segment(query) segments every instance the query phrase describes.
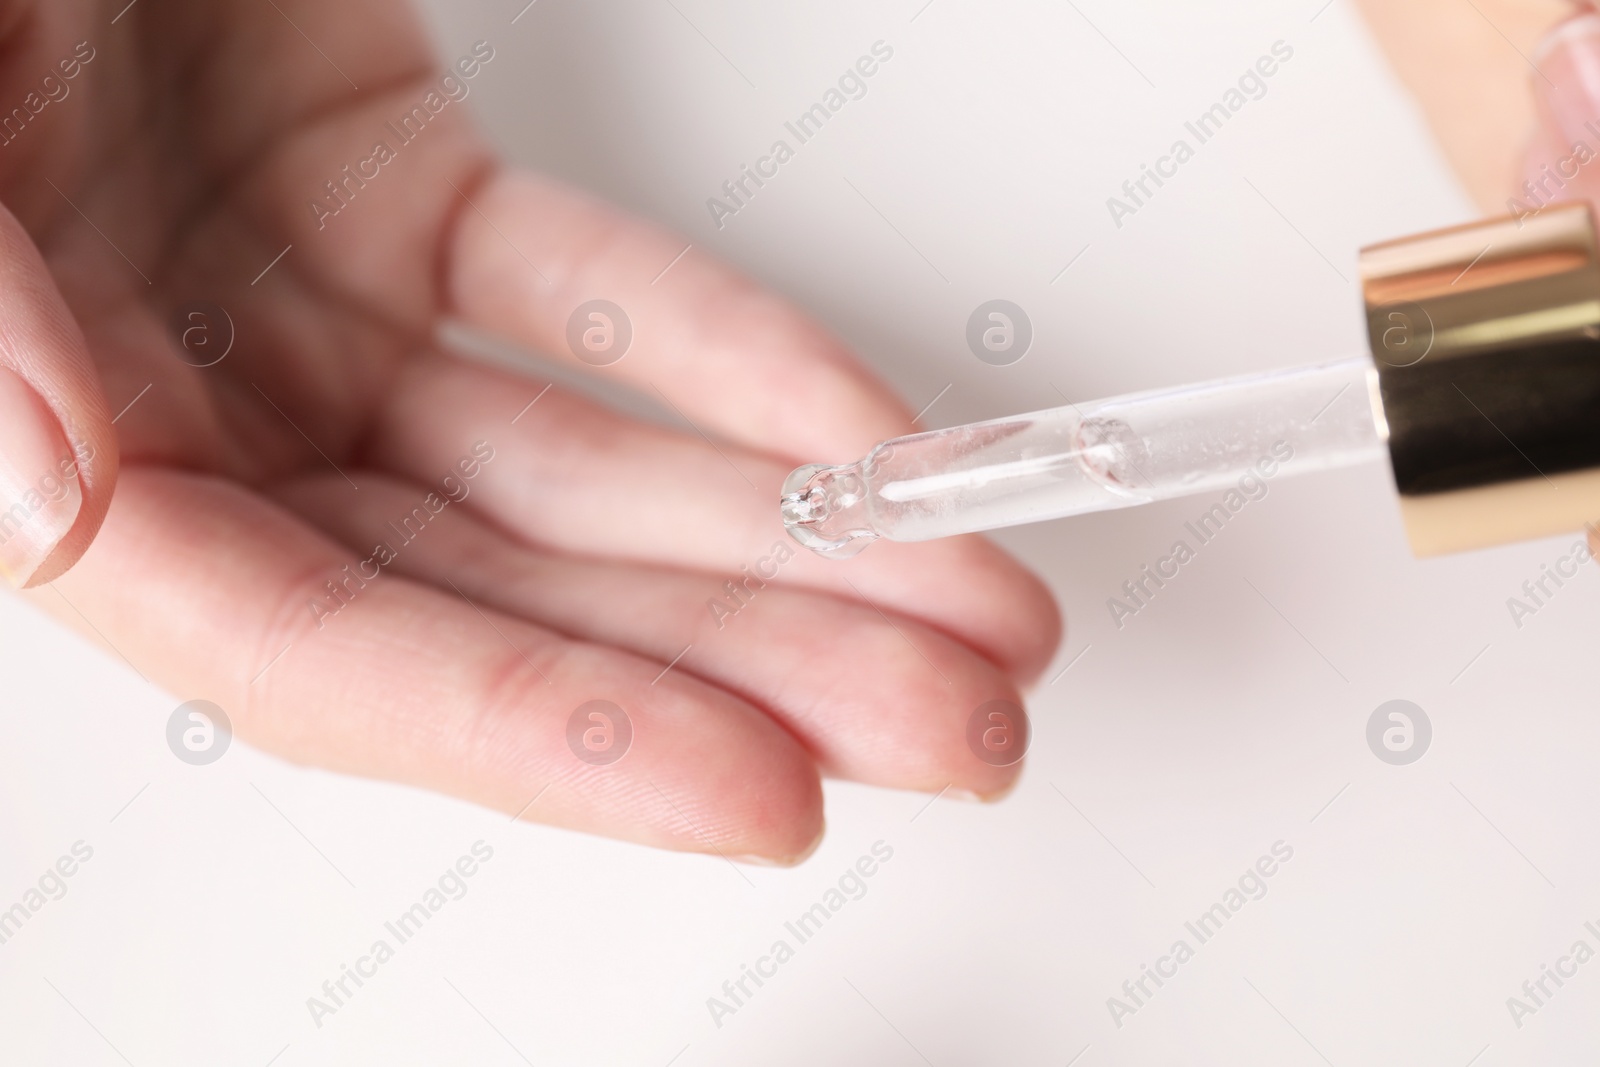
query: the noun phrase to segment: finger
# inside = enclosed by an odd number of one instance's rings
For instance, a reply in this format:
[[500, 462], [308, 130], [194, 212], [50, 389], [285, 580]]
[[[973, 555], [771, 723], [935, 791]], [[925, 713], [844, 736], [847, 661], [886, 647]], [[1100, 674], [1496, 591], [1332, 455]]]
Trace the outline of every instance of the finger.
[[1517, 173], [1514, 157], [1533, 122], [1532, 103], [1527, 90], [1528, 61], [1541, 37], [1572, 8], [1567, 0], [1477, 0], [1467, 5], [1448, 0], [1357, 0], [1357, 5], [1394, 70], [1419, 103], [1439, 145], [1469, 193], [1486, 213], [1503, 213], [1509, 186]]
[[910, 412], [835, 341], [797, 309], [715, 261], [677, 236], [635, 220], [570, 189], [522, 172], [498, 171], [469, 193], [473, 210], [463, 211], [448, 247], [445, 275], [449, 307], [467, 323], [581, 365], [568, 342], [568, 322], [582, 303], [603, 298], [623, 308], [633, 336], [625, 355], [603, 372], [654, 396], [658, 394], [706, 431], [755, 448], [812, 461], [858, 459], [874, 442], [912, 430]]
[[1565, 21], [1544, 40], [1535, 56], [1538, 74], [1531, 79], [1539, 125], [1526, 153], [1523, 174], [1526, 183], [1515, 200], [1531, 211], [1553, 201], [1595, 197], [1600, 191], [1600, 174], [1596, 173], [1595, 159], [1600, 153], [1600, 16], [1591, 12]]
[[1060, 620], [1048, 589], [982, 537], [954, 538], [914, 545], [882, 542], [852, 561], [824, 561], [795, 546], [781, 527], [776, 501], [786, 465], [731, 445], [713, 446], [702, 438], [634, 421], [555, 388], [527, 407], [540, 390], [504, 372], [439, 358], [421, 358], [403, 372], [372, 432], [372, 459], [415, 480], [434, 484], [457, 467], [472, 441], [483, 440], [496, 456], [470, 488], [468, 504], [503, 528], [548, 548], [657, 566], [684, 567], [739, 578], [750, 572], [782, 584], [812, 588], [920, 621], [971, 646], [1024, 681], [1044, 668], [1060, 636]]
[[11, 213], [0, 206], [0, 574], [19, 587], [53, 579], [78, 560], [97, 531], [109, 504], [118, 466], [113, 428], [82, 336], [34, 244]]
[[[579, 642], [393, 575], [361, 579], [359, 562], [297, 520], [230, 482], [140, 469], [126, 473], [101, 537], [60, 588], [64, 599], [40, 590], [41, 603], [81, 626], [87, 622], [142, 673], [176, 692], [217, 702], [232, 717], [241, 736], [293, 760], [443, 791], [538, 821], [663, 847], [792, 861], [808, 852], [821, 830], [820, 790], [813, 764], [795, 740], [759, 711], [723, 691], [634, 655]], [[612, 702], [632, 721], [632, 741], [618, 761], [596, 766], [568, 742], [572, 713], [594, 699]], [[151, 625], [150, 604], [161, 604], [160, 625]]]
[[405, 520], [419, 531], [389, 566], [399, 573], [460, 590], [475, 601], [579, 639], [621, 647], [727, 689], [774, 716], [809, 748], [825, 773], [875, 785], [935, 792], [946, 788], [981, 797], [1007, 792], [1020, 768], [998, 767], [980, 759], [967, 744], [968, 721], [979, 706], [998, 699], [1020, 706], [1021, 698], [1007, 678], [991, 664], [952, 640], [910, 620], [888, 618], [863, 605], [753, 580], [727, 584], [711, 575], [574, 558], [528, 549], [480, 522], [461, 506], [417, 509], [431, 488], [362, 471], [357, 495], [337, 476], [318, 476], [279, 490], [279, 499], [356, 552], [366, 552]]

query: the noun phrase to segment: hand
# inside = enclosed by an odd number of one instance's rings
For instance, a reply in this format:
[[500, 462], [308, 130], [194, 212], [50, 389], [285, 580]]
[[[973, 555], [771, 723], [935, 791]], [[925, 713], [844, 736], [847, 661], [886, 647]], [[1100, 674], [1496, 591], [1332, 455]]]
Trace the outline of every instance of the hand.
[[[968, 716], [986, 700], [1010, 699], [1044, 667], [1060, 635], [1057, 612], [1040, 584], [984, 540], [883, 546], [844, 566], [811, 558], [790, 544], [776, 519], [779, 482], [798, 461], [856, 459], [873, 441], [912, 429], [906, 408], [800, 312], [693, 250], [659, 277], [686, 242], [543, 179], [501, 165], [457, 98], [512, 61], [488, 41], [443, 75], [417, 22], [392, 2], [142, 0], [114, 19], [127, 0], [0, 0], [0, 116], [22, 107], [0, 156], [0, 497], [23, 504], [0, 558], [33, 599], [178, 695], [221, 705], [238, 735], [291, 760], [432, 788], [544, 822], [671, 848], [794, 863], [821, 838], [820, 773], [898, 788], [997, 796], [1019, 771], [979, 761], [965, 743]], [[565, 390], [441, 355], [434, 332], [448, 318], [552, 355], [567, 353], [568, 316], [595, 297], [623, 306], [635, 335], [624, 359], [595, 373], [638, 388], [695, 427], [681, 432], [623, 417]], [[613, 701], [631, 721], [632, 746], [618, 763], [595, 767], [568, 746], [568, 718], [591, 700]], [[224, 309], [182, 317], [194, 300]]]
[[[1521, 183], [1526, 179], [1543, 180], [1542, 167], [1556, 165], [1571, 154], [1571, 139], [1579, 137], [1600, 153], [1600, 135], [1584, 131], [1584, 122], [1600, 116], [1600, 36], [1593, 28], [1551, 37], [1556, 26], [1593, 7], [1580, 0], [1356, 0], [1396, 71], [1418, 99], [1442, 148], [1472, 196], [1486, 215], [1503, 215], [1517, 208], [1507, 200], [1529, 201]], [[1600, 187], [1600, 177], [1586, 172], [1576, 192], [1569, 186], [1562, 199], [1584, 198]], [[1547, 191], [1560, 192], [1555, 184], [1546, 184]]]

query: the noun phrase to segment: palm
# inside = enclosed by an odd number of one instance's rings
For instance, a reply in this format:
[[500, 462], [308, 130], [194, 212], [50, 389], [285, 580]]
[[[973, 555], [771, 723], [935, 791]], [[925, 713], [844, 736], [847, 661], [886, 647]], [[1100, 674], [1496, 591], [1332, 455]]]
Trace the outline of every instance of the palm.
[[[1057, 622], [1043, 589], [981, 540], [883, 548], [845, 566], [791, 559], [729, 621], [706, 604], [782, 542], [774, 505], [778, 480], [797, 459], [844, 458], [910, 426], [905, 412], [830, 339], [790, 308], [694, 252], [653, 283], [684, 243], [550, 184], [502, 170], [454, 102], [363, 185], [346, 185], [348, 207], [320, 221], [309, 204], [439, 81], [420, 30], [392, 4], [141, 2], [111, 25], [120, 6], [52, 3], [38, 8], [46, 29], [0, 77], [12, 94], [86, 38], [98, 53], [63, 99], [0, 156], [5, 202], [33, 234], [84, 333], [111, 414], [124, 461], [115, 504], [89, 551], [41, 604], [97, 631], [148, 677], [228, 709], [240, 734], [294, 759], [438, 788], [516, 812], [537, 796], [526, 817], [673, 847], [793, 858], [821, 828], [817, 771], [881, 784], [995, 794], [1016, 774], [977, 760], [964, 743], [969, 714], [1038, 672], [1056, 642]], [[684, 433], [633, 422], [557, 389], [539, 399], [541, 384], [439, 356], [431, 337], [445, 316], [557, 354], [571, 309], [596, 296], [621, 304], [634, 324], [634, 347], [604, 373], [661, 399], [695, 426]], [[592, 766], [568, 749], [568, 716], [591, 699], [626, 709], [634, 746], [616, 765]], [[199, 368], [177, 357], [173, 316], [198, 299], [225, 308], [237, 338], [224, 361]], [[397, 541], [395, 518], [415, 513], [453, 469], [462, 500], [421, 514], [427, 535]], [[91, 479], [75, 538], [86, 540], [108, 493]], [[351, 562], [378, 576], [349, 583]]]
[[[258, 480], [322, 461], [284, 417], [287, 413], [334, 460], [347, 461], [393, 383], [397, 363], [425, 345], [440, 304], [435, 273], [443, 237], [464, 186], [483, 173], [489, 158], [458, 104], [441, 115], [405, 152], [406, 174], [384, 173], [365, 190], [364, 201], [319, 230], [308, 205], [354, 156], [342, 154], [436, 86], [437, 75], [418, 25], [392, 3], [344, 4], [320, 18], [315, 7], [143, 1], [109, 24], [127, 2], [46, 6], [45, 21], [58, 28], [9, 70], [34, 77], [86, 40], [95, 51], [66, 98], [46, 109], [12, 147], [5, 191], [53, 266], [89, 338], [113, 409], [153, 386], [119, 424], [125, 461], [157, 460]], [[191, 301], [213, 301], [233, 319], [237, 340], [226, 361], [195, 370], [173, 355], [175, 315]], [[335, 51], [339, 26], [360, 30], [359, 43], [336, 69], [295, 27], [319, 31]], [[241, 76], [236, 65], [245, 53], [258, 77]], [[357, 92], [339, 71], [351, 72], [370, 88]]]

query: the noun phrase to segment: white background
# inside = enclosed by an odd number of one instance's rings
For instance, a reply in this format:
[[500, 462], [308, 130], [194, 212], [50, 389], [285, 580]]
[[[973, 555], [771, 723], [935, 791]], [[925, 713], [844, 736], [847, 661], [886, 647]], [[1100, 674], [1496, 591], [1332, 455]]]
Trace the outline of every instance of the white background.
[[[1037, 734], [1021, 787], [998, 807], [830, 783], [827, 841], [797, 870], [746, 869], [551, 831], [419, 792], [298, 769], [238, 746], [207, 769], [174, 760], [162, 731], [181, 694], [166, 694], [15, 601], [0, 602], [0, 908], [10, 904], [78, 839], [94, 856], [0, 953], [0, 1059], [7, 1063], [267, 1065], [398, 1064], [1068, 1064], [1530, 1064], [1572, 1060], [1597, 1046], [1600, 962], [1592, 963], [1517, 1030], [1504, 1002], [1600, 918], [1595, 640], [1600, 594], [1591, 566], [1518, 630], [1505, 604], [1572, 537], [1417, 564], [1408, 555], [1382, 466], [1275, 483], [1120, 631], [1104, 603], [1204, 508], [1196, 499], [1007, 532], [1001, 538], [1048, 578], [1068, 614], [1070, 636], [1031, 704]], [[1471, 217], [1423, 126], [1345, 2], [1078, 0], [815, 1], [781, 8], [723, 0], [540, 0], [513, 25], [523, 0], [433, 0], [431, 17], [447, 59], [485, 38], [497, 49], [471, 100], [512, 159], [545, 168], [676, 228], [814, 310], [919, 406], [952, 385], [925, 420], [934, 427], [1056, 404], [1052, 383], [1076, 399], [1353, 354], [1362, 346], [1353, 264], [1361, 244]], [[894, 59], [738, 216], [715, 229], [703, 203], [880, 38]], [[319, 1030], [304, 1003], [479, 838], [496, 850], [469, 888]], [[1253, 102], [1119, 230], [1104, 202], [1279, 39], [1295, 52]], [[895, 850], [877, 877], [735, 1015], [716, 1027], [705, 1004], [878, 839]], [[1117, 1028], [1105, 1004], [1279, 839], [1294, 859], [1136, 1015]], [[1027, 308], [1037, 335], [1028, 357], [1006, 369], [980, 364], [962, 340], [968, 313], [995, 296]], [[1367, 750], [1364, 726], [1378, 704], [1400, 696], [1426, 709], [1436, 736], [1420, 763], [1392, 768]]]

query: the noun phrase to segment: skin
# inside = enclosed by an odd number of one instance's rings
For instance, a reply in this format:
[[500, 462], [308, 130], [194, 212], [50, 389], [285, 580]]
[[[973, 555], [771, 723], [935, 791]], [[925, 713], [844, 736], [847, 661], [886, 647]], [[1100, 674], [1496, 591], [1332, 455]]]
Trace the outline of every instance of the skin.
[[[802, 461], [856, 459], [876, 440], [912, 430], [908, 409], [804, 314], [695, 250], [650, 284], [687, 242], [545, 179], [504, 166], [454, 103], [321, 228], [307, 204], [436, 84], [441, 73], [416, 20], [396, 2], [142, 0], [112, 24], [127, 0], [0, 0], [0, 107], [17, 103], [82, 40], [97, 50], [63, 102], [50, 104], [0, 158], [0, 296], [14, 324], [0, 341], [0, 362], [33, 384], [73, 440], [92, 445], [78, 522], [24, 594], [175, 694], [222, 705], [240, 737], [293, 761], [435, 789], [538, 821], [662, 847], [787, 863], [805, 857], [822, 835], [821, 775], [904, 789], [999, 796], [1020, 772], [979, 761], [964, 740], [972, 710], [994, 698], [1019, 702], [1058, 644], [1060, 617], [1043, 585], [986, 541], [968, 538], [912, 546], [880, 544], [844, 565], [799, 555], [719, 630], [705, 603], [784, 539], [775, 508], [782, 475]], [[570, 311], [597, 296], [626, 308], [636, 337], [624, 360], [597, 373], [639, 389], [694, 425], [682, 431], [630, 420], [557, 387], [524, 412], [544, 384], [443, 355], [433, 338], [447, 318], [570, 362], [564, 335]], [[319, 619], [307, 606], [429, 494], [479, 440], [495, 449], [462, 502], [450, 505], [335, 617]], [[607, 768], [578, 761], [565, 741], [568, 715], [594, 698], [618, 703], [633, 722], [633, 748]], [[174, 310], [197, 299], [227, 308], [237, 340], [221, 364], [197, 369], [174, 356]]]
[[1506, 199], [1521, 179], [1521, 154], [1536, 132], [1536, 108], [1528, 82], [1535, 76], [1530, 64], [1541, 39], [1561, 20], [1588, 5], [1557, 0], [1358, 0], [1356, 4], [1395, 71], [1418, 101], [1442, 149], [1471, 196], [1486, 213], [1504, 214]]

